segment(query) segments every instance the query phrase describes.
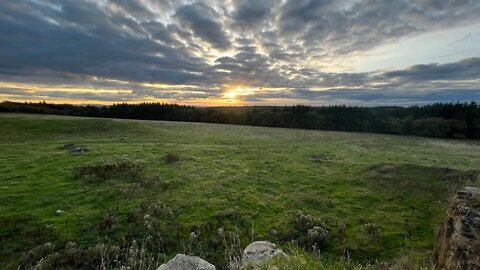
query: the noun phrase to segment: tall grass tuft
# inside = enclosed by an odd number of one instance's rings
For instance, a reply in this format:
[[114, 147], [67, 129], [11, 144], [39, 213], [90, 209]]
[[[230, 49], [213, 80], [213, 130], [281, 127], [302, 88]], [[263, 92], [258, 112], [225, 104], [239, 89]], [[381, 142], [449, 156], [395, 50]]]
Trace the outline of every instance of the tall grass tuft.
[[180, 162], [180, 157], [178, 155], [171, 153], [167, 153], [164, 157], [164, 162], [167, 164], [173, 164], [178, 162], [179, 160]]

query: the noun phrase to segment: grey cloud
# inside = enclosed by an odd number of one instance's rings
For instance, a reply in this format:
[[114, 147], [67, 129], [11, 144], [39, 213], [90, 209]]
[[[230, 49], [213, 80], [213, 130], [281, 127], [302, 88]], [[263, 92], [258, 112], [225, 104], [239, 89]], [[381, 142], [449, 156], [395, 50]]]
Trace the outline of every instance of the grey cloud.
[[[2, 37], [3, 41], [0, 46], [0, 56], [3, 60], [0, 64], [0, 72], [7, 73], [28, 73], [32, 70], [50, 70], [58, 72], [60, 77], [62, 73], [75, 73], [93, 75], [127, 80], [148, 81], [159, 81], [171, 83], [180, 83], [201, 81], [202, 77], [194, 74], [200, 71], [204, 70], [206, 66], [201, 59], [192, 55], [184, 48], [176, 49], [167, 45], [161, 45], [143, 34], [140, 30], [141, 26], [131, 19], [119, 16], [101, 8], [93, 2], [62, 1], [58, 10], [48, 6], [39, 6], [32, 2], [25, 2], [0, 2], [0, 31], [9, 34]], [[157, 28], [163, 41], [170, 43], [174, 42], [166, 29], [159, 27], [157, 22]], [[52, 20], [61, 24], [45, 21], [43, 17], [48, 14]], [[122, 31], [126, 28], [133, 30], [135, 34]], [[152, 36], [159, 33], [153, 31]]]
[[225, 49], [229, 47], [230, 43], [219, 21], [215, 19], [219, 17], [219, 15], [215, 10], [204, 4], [199, 2], [186, 5], [179, 8], [176, 12], [175, 17], [177, 17], [199, 37], [213, 45], [215, 47]]
[[221, 64], [230, 63], [235, 63], [235, 58], [229, 57], [228, 57], [224, 56], [226, 57], [221, 57], [216, 59], [215, 62], [218, 63], [223, 63]]
[[235, 43], [241, 46], [243, 46], [255, 44], [255, 40], [251, 38], [247, 38], [243, 37], [241, 38], [237, 38], [235, 39]]
[[261, 25], [271, 15], [272, 11], [279, 1], [271, 0], [265, 0], [261, 1], [255, 0], [238, 0], [234, 1], [234, 5], [235, 9], [231, 15], [234, 20], [234, 26], [238, 26], [242, 28], [251, 27], [257, 27]]
[[124, 13], [130, 14], [134, 17], [138, 18], [147, 17], [151, 17], [155, 16], [154, 12], [151, 10], [145, 5], [140, 1], [122, 0], [118, 0], [116, 1], [112, 1], [108, 3], [122, 9]]
[[322, 15], [332, 10], [328, 7], [334, 2], [331, 0], [287, 0], [281, 9], [281, 13], [279, 18], [279, 22], [281, 30], [288, 33], [299, 31], [303, 30], [307, 24], [313, 21], [320, 20], [322, 19]]
[[409, 69], [387, 72], [383, 75], [387, 77], [394, 78], [399, 78], [407, 80], [454, 80], [473, 79], [480, 78], [480, 58], [469, 58], [455, 63], [439, 64], [429, 64], [415, 65], [408, 68]]
[[393, 105], [408, 106], [418, 104], [441, 102], [467, 102], [480, 99], [480, 89], [450, 89], [438, 90], [432, 89], [420, 92], [407, 93], [400, 89], [371, 89], [367, 88], [357, 89], [352, 89], [346, 88], [344, 89], [333, 89], [320, 91], [316, 91], [308, 89], [292, 89], [278, 93], [267, 92], [259, 93], [251, 97], [245, 97], [244, 101], [260, 102], [258, 103], [267, 102], [272, 99], [301, 100], [308, 104], [317, 105], [324, 105], [341, 104], [367, 106], [388, 106]]
[[276, 42], [291, 44], [300, 43], [314, 50], [323, 50], [329, 55], [340, 55], [372, 48], [383, 42], [394, 40], [403, 37], [446, 26], [450, 26], [477, 18], [480, 11], [480, 2], [467, 0], [451, 1], [416, 1], [398, 0], [386, 1], [372, 0], [350, 1], [351, 5], [341, 5], [341, 1], [321, 0], [287, 0], [281, 8], [277, 23], [281, 32], [275, 38]]

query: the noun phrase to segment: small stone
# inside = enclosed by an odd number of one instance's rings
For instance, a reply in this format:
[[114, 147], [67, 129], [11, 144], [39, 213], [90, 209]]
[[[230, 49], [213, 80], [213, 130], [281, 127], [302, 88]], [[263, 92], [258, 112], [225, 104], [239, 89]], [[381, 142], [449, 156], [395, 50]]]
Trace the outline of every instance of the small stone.
[[71, 154], [76, 156], [79, 155], [80, 155], [89, 151], [88, 148], [84, 147], [76, 147], [72, 149], [70, 149]]
[[470, 194], [472, 196], [474, 196], [480, 194], [480, 188], [474, 187], [465, 187], [464, 190]]

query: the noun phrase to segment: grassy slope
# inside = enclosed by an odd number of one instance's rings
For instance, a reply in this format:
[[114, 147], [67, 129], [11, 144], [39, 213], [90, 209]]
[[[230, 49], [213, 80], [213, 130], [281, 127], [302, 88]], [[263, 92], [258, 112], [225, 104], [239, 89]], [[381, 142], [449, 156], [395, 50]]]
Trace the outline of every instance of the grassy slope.
[[[246, 236], [253, 227], [258, 239], [264, 239], [271, 228], [281, 229], [287, 218], [299, 210], [324, 220], [332, 232], [332, 239], [326, 250], [327, 255], [337, 256], [348, 250], [355, 259], [389, 259], [408, 249], [423, 255], [433, 248], [436, 227], [442, 220], [452, 193], [465, 179], [467, 174], [457, 171], [478, 169], [480, 164], [480, 143], [476, 141], [462, 141], [383, 135], [188, 123], [138, 121], [2, 114], [0, 118], [0, 233], [1, 240], [0, 268], [15, 266], [21, 251], [28, 250], [31, 244], [54, 239], [72, 240], [86, 246], [121, 235], [131, 229], [125, 220], [129, 210], [142, 204], [163, 203], [173, 209], [187, 239], [189, 229], [234, 212], [240, 221], [234, 221]], [[145, 163], [150, 174], [157, 175], [172, 185], [167, 191], [144, 190], [129, 196], [109, 196], [117, 183], [88, 184], [73, 178], [71, 169], [77, 165], [102, 160], [114, 160], [124, 158]], [[115, 209], [119, 220], [115, 229], [105, 232], [92, 229], [103, 217], [108, 209]], [[78, 157], [72, 155], [60, 147], [67, 142], [88, 147], [91, 151]], [[363, 232], [365, 222], [373, 222], [381, 226], [382, 236], [373, 238]], [[347, 223], [347, 237], [341, 242], [334, 236], [338, 223]], [[167, 152], [180, 155], [180, 162], [173, 164], [165, 164], [163, 157]], [[37, 235], [33, 232], [38, 224], [44, 224], [48, 230]], [[36, 235], [36, 240], [24, 239], [24, 235]], [[57, 209], [65, 210], [64, 215], [55, 215]], [[243, 247], [249, 239], [242, 238]]]

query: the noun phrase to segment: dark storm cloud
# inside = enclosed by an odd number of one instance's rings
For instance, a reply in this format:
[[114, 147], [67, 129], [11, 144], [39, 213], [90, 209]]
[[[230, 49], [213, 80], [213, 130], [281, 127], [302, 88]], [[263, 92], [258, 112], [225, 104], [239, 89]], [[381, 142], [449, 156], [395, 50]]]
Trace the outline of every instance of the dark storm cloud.
[[[160, 44], [146, 36], [143, 31], [144, 27], [132, 19], [120, 16], [100, 8], [96, 2], [62, 1], [58, 9], [51, 6], [41, 6], [31, 2], [0, 2], [0, 29], [3, 34], [0, 49], [0, 71], [8, 72], [29, 73], [33, 70], [50, 70], [62, 73], [79, 73], [127, 80], [148, 81], [158, 81], [174, 83], [180, 83], [200, 81], [203, 79], [194, 73], [204, 69], [203, 60], [190, 55], [188, 51]], [[172, 39], [168, 32], [157, 23], [156, 31], [151, 34], [171, 44]]]
[[225, 34], [220, 22], [215, 19], [219, 17], [219, 14], [213, 9], [205, 4], [198, 2], [186, 5], [179, 8], [176, 12], [175, 17], [179, 18], [182, 22], [194, 32], [197, 36], [215, 46], [215, 47], [224, 49], [230, 46], [230, 42]]
[[[105, 89], [131, 89], [132, 93], [117, 94], [108, 98], [106, 93], [99, 93], [97, 100], [121, 100], [147, 97], [183, 100], [190, 98], [220, 98], [226, 86], [235, 85], [251, 85], [287, 89], [286, 91], [256, 92], [244, 100], [258, 101], [277, 98], [300, 100], [327, 100], [365, 102], [399, 100], [454, 100], [462, 96], [478, 100], [478, 79], [480, 75], [480, 58], [470, 58], [456, 63], [415, 65], [402, 70], [353, 73], [331, 72], [323, 68], [341, 56], [345, 57], [398, 39], [466, 23], [477, 19], [480, 9], [480, 0], [393, 0], [389, 1], [371, 0], [296, 0], [274, 1], [238, 0], [226, 1], [204, 0], [192, 1], [186, 0], [24, 0], [20, 1], [0, 1], [0, 82], [52, 85], [69, 85], [90, 86]], [[43, 95], [59, 98], [94, 98], [96, 93], [73, 94], [67, 91], [44, 91]], [[193, 90], [181, 87], [176, 90], [142, 86], [142, 83], [193, 85], [199, 89]], [[0, 86], [0, 95], [14, 95], [15, 88]], [[32, 91], [17, 91], [26, 98]]]

